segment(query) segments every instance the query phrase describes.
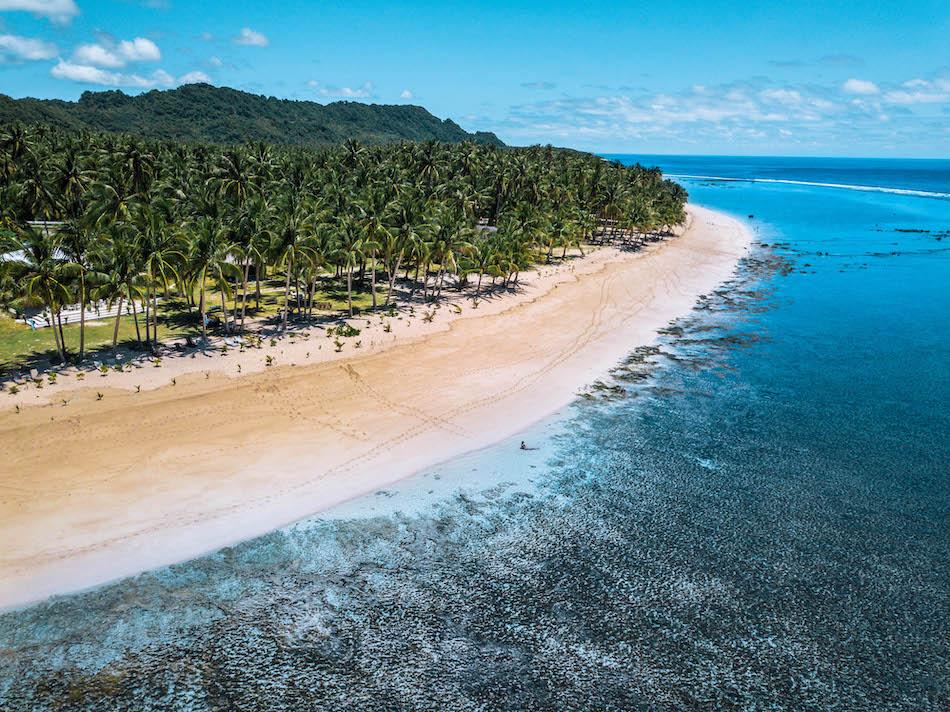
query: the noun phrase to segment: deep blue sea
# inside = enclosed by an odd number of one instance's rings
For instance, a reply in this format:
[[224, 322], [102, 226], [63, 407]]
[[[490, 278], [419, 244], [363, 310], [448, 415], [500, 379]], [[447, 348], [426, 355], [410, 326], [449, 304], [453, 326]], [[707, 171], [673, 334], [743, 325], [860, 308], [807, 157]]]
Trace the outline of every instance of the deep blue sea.
[[[201, 559], [0, 617], [0, 708], [7, 710], [406, 710], [459, 709], [670, 710], [947, 710], [950, 699], [950, 161], [626, 156], [621, 160], [659, 166], [682, 182], [695, 202], [748, 220], [757, 244], [731, 280], [666, 329], [657, 346], [638, 349], [572, 406], [521, 435], [305, 522]], [[540, 446], [537, 452], [518, 452], [522, 438]]]

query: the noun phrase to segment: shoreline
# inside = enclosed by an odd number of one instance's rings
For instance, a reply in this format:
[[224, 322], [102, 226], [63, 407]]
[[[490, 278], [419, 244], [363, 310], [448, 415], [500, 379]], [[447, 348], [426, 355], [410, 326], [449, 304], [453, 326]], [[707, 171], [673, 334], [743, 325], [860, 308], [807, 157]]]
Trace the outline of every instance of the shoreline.
[[[8, 545], [0, 560], [0, 610], [15, 608], [205, 554], [260, 535], [511, 436], [570, 403], [582, 386], [602, 375], [635, 347], [653, 342], [657, 330], [690, 310], [698, 298], [729, 278], [752, 238], [746, 225], [723, 214], [690, 205], [692, 223], [683, 235], [631, 254], [603, 248], [588, 258], [556, 267], [543, 266], [527, 278], [522, 293], [489, 299], [455, 317], [445, 308], [427, 324], [418, 313], [384, 337], [380, 326], [364, 351], [333, 354], [330, 340], [297, 337], [281, 344], [276, 367], [263, 365], [266, 352], [232, 353], [201, 364], [185, 358], [167, 361], [183, 366], [121, 373], [44, 390], [38, 407], [35, 393], [22, 393], [23, 412], [0, 415], [0, 448], [9, 453], [9, 472], [0, 473], [0, 531]], [[304, 364], [319, 342], [325, 359]], [[237, 360], [249, 364], [238, 378], [233, 367]], [[54, 404], [64, 395], [69, 407]], [[133, 384], [148, 380], [138, 393]]]

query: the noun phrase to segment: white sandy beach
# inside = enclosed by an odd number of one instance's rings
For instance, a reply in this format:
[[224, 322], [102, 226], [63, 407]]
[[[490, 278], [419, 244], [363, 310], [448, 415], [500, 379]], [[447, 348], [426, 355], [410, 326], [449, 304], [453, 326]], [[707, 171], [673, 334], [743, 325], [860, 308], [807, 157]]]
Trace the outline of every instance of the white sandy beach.
[[732, 218], [691, 205], [691, 224], [683, 235], [632, 254], [605, 248], [586, 258], [524, 275], [521, 293], [483, 301], [478, 309], [442, 307], [425, 323], [421, 306], [400, 319], [371, 316], [351, 321], [363, 331], [359, 351], [350, 338], [340, 354], [320, 330], [256, 350], [207, 357], [166, 359], [160, 368], [146, 367], [81, 382], [62, 377], [56, 386], [4, 396], [0, 427], [0, 541], [0, 608], [13, 607], [193, 557], [269, 531], [515, 433], [569, 403], [579, 389], [605, 373], [635, 347], [652, 342], [658, 329], [689, 311], [697, 299], [730, 277], [752, 238], [748, 228]]

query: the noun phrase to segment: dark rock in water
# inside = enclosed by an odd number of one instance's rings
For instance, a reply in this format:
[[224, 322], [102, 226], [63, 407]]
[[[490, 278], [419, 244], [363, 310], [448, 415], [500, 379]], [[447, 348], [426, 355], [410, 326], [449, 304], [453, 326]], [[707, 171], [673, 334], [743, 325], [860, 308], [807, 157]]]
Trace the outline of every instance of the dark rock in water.
[[754, 214], [748, 214], [748, 218], [750, 219], [754, 219]]

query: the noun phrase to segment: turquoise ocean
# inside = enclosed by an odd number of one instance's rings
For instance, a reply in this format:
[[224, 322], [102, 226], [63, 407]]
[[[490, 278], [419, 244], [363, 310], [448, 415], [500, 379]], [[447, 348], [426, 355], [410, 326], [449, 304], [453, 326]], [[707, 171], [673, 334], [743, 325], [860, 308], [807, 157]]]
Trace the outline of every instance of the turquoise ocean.
[[[748, 221], [756, 242], [732, 279], [663, 331], [658, 345], [638, 349], [564, 410], [515, 437], [293, 526], [196, 560], [0, 616], [0, 710], [429, 710], [433, 709], [706, 710], [950, 710], [950, 161], [637, 156], [607, 158], [658, 166], [688, 189], [692, 201]], [[517, 450], [522, 439], [540, 448], [528, 453]]]

